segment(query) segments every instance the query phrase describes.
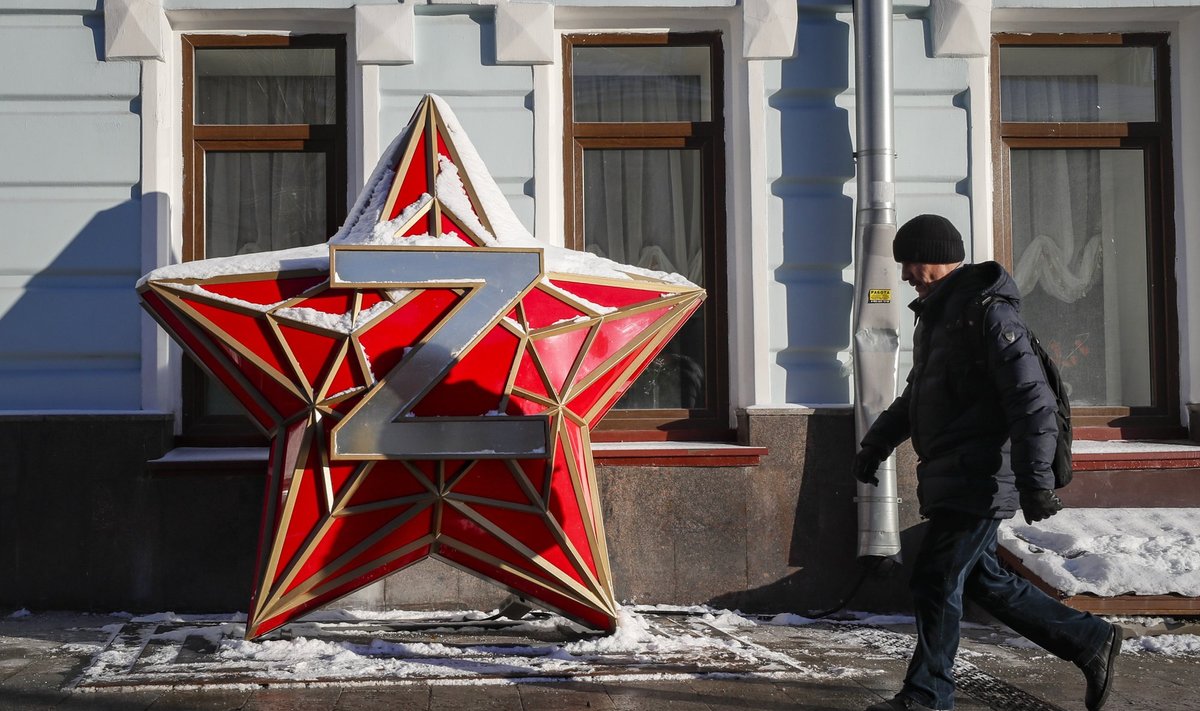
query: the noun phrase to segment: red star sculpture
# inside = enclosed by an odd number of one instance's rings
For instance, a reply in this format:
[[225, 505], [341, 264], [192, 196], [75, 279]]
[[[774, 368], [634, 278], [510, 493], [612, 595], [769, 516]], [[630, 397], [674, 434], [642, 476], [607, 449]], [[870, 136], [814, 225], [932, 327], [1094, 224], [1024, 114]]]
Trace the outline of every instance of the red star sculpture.
[[266, 500], [246, 636], [254, 639], [309, 611], [430, 556], [496, 583], [594, 629], [613, 630], [616, 610], [590, 445], [590, 430], [700, 304], [705, 292], [681, 278], [652, 273], [537, 243], [524, 232], [443, 101], [428, 96], [380, 162], [346, 224], [325, 246], [187, 263], [154, 271], [138, 287], [144, 306], [201, 365], [228, 388], [271, 441]]

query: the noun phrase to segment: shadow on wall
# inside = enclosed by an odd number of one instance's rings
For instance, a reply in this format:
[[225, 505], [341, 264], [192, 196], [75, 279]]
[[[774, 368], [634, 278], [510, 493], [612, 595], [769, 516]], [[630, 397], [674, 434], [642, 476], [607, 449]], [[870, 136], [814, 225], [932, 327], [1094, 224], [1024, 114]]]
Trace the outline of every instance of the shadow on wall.
[[[91, 208], [92, 200], [54, 202], [48, 197], [5, 211], [11, 242], [5, 245], [7, 271], [29, 275], [12, 304], [0, 303], [0, 388], [0, 410], [97, 409], [140, 410], [140, 334], [142, 314], [134, 287], [140, 271], [141, 253], [140, 236], [141, 200], [133, 198], [85, 217], [77, 211]], [[72, 231], [78, 223], [84, 223], [47, 265], [43, 253], [54, 248], [57, 235]]]
[[[771, 103], [781, 114], [782, 172], [772, 191], [783, 201], [783, 258], [775, 274], [787, 292], [787, 349], [778, 358], [787, 373], [786, 399], [798, 403], [850, 403], [852, 371], [838, 360], [838, 353], [848, 350], [853, 313], [854, 286], [842, 277], [854, 259], [855, 201], [846, 192], [855, 188], [855, 115], [838, 104], [847, 104], [854, 71], [851, 24], [831, 17], [801, 22], [798, 57], [783, 63], [781, 90]], [[867, 561], [857, 559], [857, 526], [856, 483], [848, 471], [855, 448], [853, 417], [809, 417], [800, 474], [788, 566], [798, 569], [774, 585], [783, 589], [767, 595], [789, 597], [795, 610], [826, 611], [844, 600], [865, 572]], [[911, 605], [907, 586], [910, 564], [879, 567], [889, 573], [869, 574], [848, 602], [848, 609], [903, 612]], [[915, 502], [915, 460], [907, 444], [899, 450], [899, 490], [904, 502]], [[900, 506], [902, 550], [912, 552], [924, 533], [914, 505]], [[846, 57], [846, 61], [828, 62], [829, 57]]]
[[134, 185], [135, 198], [114, 201], [100, 197], [62, 197], [49, 187], [44, 198], [7, 206], [3, 215], [13, 239], [5, 244], [5, 268], [29, 276], [19, 297], [0, 307], [0, 380], [0, 534], [0, 605], [46, 609], [157, 611], [178, 608], [233, 609], [244, 605], [246, 586], [237, 581], [249, 577], [262, 494], [262, 477], [238, 472], [150, 474], [145, 462], [162, 456], [172, 445], [172, 415], [141, 411], [141, 328], [147, 317], [139, 306], [135, 286], [142, 270], [142, 200], [160, 200], [161, 193], [140, 194]]
[[786, 349], [779, 353], [777, 363], [786, 372], [785, 401], [795, 403], [833, 403], [849, 401], [849, 376], [837, 355], [848, 347], [848, 330], [853, 304], [853, 287], [842, 279], [843, 269], [851, 263], [854, 228], [854, 200], [844, 194], [846, 183], [855, 179], [851, 114], [836, 104], [850, 86], [851, 61], [829, 61], [850, 56], [850, 25], [831, 16], [821, 18], [807, 17], [800, 23], [797, 56], [782, 63], [780, 89], [768, 102], [780, 119], [780, 175], [772, 185], [772, 193], [780, 202], [782, 254], [774, 275], [786, 294]]
[[[751, 421], [751, 443], [768, 446], [771, 451], [760, 472], [769, 489], [757, 493], [768, 500], [781, 502], [776, 514], [763, 504], [764, 513], [757, 518], [764, 528], [752, 530], [752, 536], [772, 538], [778, 543], [758, 549], [767, 560], [750, 562], [754, 579], [771, 581], [757, 587], [725, 593], [708, 601], [713, 607], [770, 613], [789, 612], [806, 615], [836, 607], [853, 589], [866, 568], [857, 556], [856, 482], [849, 471], [854, 449], [854, 424], [849, 412], [829, 412], [810, 415], [779, 417], [775, 423]], [[847, 603], [847, 609], [880, 612], [905, 611], [911, 606], [907, 586], [910, 567], [906, 564], [886, 576], [868, 576]], [[917, 549], [923, 530], [914, 506], [901, 506], [901, 542], [907, 557]], [[915, 500], [915, 458], [907, 444], [899, 449], [899, 490], [906, 501]], [[784, 502], [794, 502], [794, 509], [788, 511]]]

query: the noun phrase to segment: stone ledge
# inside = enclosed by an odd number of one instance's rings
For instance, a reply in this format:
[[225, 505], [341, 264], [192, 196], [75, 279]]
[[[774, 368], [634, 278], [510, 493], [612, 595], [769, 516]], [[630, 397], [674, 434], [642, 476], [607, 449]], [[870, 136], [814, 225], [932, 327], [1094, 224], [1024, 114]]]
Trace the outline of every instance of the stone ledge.
[[82, 420], [93, 421], [156, 421], [173, 420], [174, 414], [167, 412], [136, 410], [0, 410], [0, 424], [17, 422], [77, 421]]
[[601, 442], [592, 444], [593, 458], [597, 465], [608, 466], [706, 467], [724, 467], [757, 466], [768, 453], [768, 448], [717, 442], [696, 442], [664, 441], [660, 442]]
[[[596, 465], [607, 466], [711, 467], [756, 466], [768, 453], [768, 448], [717, 442], [607, 442], [593, 443], [593, 458]], [[181, 472], [210, 471], [216, 473], [226, 473], [236, 470], [257, 474], [265, 472], [270, 450], [264, 447], [176, 447], [159, 458], [147, 462], [147, 468], [153, 472], [165, 474]]]

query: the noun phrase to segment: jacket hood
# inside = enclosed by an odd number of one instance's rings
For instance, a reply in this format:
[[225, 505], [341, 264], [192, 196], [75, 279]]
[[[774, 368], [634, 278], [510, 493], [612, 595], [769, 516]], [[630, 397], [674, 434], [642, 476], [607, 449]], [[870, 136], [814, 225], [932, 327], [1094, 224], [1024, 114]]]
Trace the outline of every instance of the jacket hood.
[[1020, 292], [1014, 280], [1004, 267], [995, 261], [988, 261], [977, 264], [965, 264], [946, 278], [926, 299], [914, 301], [910, 307], [919, 313], [934, 304], [949, 298], [951, 294], [962, 294], [969, 298], [975, 295], [1001, 297], [1012, 303], [1019, 312], [1020, 306]]
[[980, 293], [985, 296], [996, 296], [1001, 297], [1012, 303], [1019, 312], [1020, 307], [1021, 295], [1016, 282], [1003, 266], [993, 260], [978, 264], [966, 265], [981, 286]]

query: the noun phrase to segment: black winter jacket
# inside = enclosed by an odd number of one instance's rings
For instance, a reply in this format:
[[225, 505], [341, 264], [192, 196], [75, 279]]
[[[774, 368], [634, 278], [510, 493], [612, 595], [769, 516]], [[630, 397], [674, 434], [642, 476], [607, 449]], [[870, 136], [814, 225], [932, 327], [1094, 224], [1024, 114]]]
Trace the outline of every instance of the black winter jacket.
[[[862, 441], [889, 452], [910, 435], [918, 458], [917, 479], [921, 514], [927, 516], [937, 511], [955, 511], [987, 518], [1010, 518], [1019, 507], [1018, 490], [1053, 489], [1051, 466], [1057, 438], [1056, 403], [1039, 361], [1031, 347], [1029, 330], [1019, 314], [1019, 292], [1009, 274], [996, 262], [964, 266], [947, 276], [927, 298], [909, 304], [918, 319], [913, 342], [913, 366], [902, 394], [877, 419]], [[977, 331], [973, 338], [964, 323], [964, 309], [972, 299], [998, 294], [985, 313], [982, 355]]]

